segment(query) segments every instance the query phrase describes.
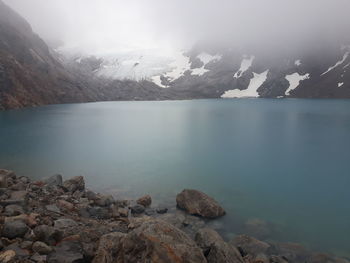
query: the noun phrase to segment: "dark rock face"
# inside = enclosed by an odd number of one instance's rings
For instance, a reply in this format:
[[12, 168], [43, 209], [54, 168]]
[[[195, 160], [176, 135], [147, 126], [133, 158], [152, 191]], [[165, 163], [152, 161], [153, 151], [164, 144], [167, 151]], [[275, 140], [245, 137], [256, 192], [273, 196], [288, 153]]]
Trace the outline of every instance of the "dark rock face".
[[177, 206], [182, 209], [193, 215], [198, 215], [207, 218], [216, 218], [225, 215], [225, 211], [214, 199], [203, 193], [197, 190], [190, 189], [186, 189], [179, 193], [176, 198]]

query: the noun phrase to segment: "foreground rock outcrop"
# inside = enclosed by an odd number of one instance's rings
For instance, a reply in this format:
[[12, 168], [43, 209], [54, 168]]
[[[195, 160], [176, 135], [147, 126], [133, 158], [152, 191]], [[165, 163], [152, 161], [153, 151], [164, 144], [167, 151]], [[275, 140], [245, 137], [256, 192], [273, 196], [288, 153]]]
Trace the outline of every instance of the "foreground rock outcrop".
[[225, 211], [215, 200], [204, 193], [197, 190], [190, 189], [186, 189], [179, 193], [176, 198], [177, 206], [182, 209], [186, 210], [189, 214], [198, 215], [207, 218], [216, 218], [225, 215]]
[[[82, 262], [105, 263], [152, 263], [195, 263], [199, 262], [220, 263], [298, 263], [302, 262], [321, 263], [349, 263], [349, 261], [324, 254], [314, 253], [297, 244], [289, 243], [284, 244], [276, 243], [269, 243], [244, 235], [237, 236], [228, 243], [215, 231], [207, 227], [205, 221], [200, 217], [191, 215], [180, 210], [170, 211], [164, 207], [151, 207], [151, 196], [141, 197], [137, 202], [130, 200], [116, 200], [110, 195], [99, 194], [85, 188], [84, 176], [77, 176], [64, 181], [62, 175], [57, 175], [38, 181], [31, 181], [28, 177], [18, 176], [12, 171], [0, 170], [0, 263], [11, 263], [18, 262], [33, 263], [37, 262], [62, 263], [78, 263]], [[204, 215], [207, 207], [211, 216], [214, 210], [223, 212], [219, 209], [215, 210], [210, 205], [200, 207]], [[201, 197], [205, 196], [205, 200], [213, 200], [200, 192]]]

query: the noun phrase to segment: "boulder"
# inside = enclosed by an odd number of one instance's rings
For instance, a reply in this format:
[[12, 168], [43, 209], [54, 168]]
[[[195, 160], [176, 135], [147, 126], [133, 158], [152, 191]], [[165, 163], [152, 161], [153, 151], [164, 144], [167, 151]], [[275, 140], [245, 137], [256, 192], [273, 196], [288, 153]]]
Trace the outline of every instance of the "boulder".
[[17, 216], [24, 213], [23, 207], [18, 205], [12, 204], [13, 205], [9, 205], [5, 207], [4, 215], [5, 214], [7, 216]]
[[131, 213], [136, 214], [140, 214], [144, 212], [145, 211], [145, 207], [143, 205], [137, 204], [135, 205], [130, 207], [131, 211]]
[[267, 243], [254, 238], [246, 235], [239, 235], [234, 238], [234, 239], [230, 241], [230, 243], [239, 249], [243, 255], [249, 254], [255, 256], [260, 255], [258, 254], [263, 254], [267, 253], [268, 249], [270, 249], [270, 245]]
[[215, 200], [204, 193], [196, 190], [190, 189], [186, 189], [179, 193], [176, 198], [177, 206], [182, 209], [193, 215], [201, 216], [207, 218], [216, 218], [225, 215], [225, 211]]
[[95, 206], [96, 207], [88, 207], [87, 210], [89, 217], [90, 217], [98, 219], [109, 219], [111, 216], [107, 208]]
[[0, 262], [5, 263], [11, 263], [15, 262], [16, 258], [16, 252], [13, 250], [7, 250], [0, 253]]
[[63, 200], [58, 200], [57, 203], [58, 207], [63, 210], [70, 211], [72, 211], [74, 209], [74, 205], [71, 203], [67, 201]]
[[52, 248], [43, 242], [39, 241], [37, 241], [32, 245], [32, 249], [33, 251], [38, 253], [42, 255], [46, 255], [52, 252]]
[[115, 242], [111, 251], [116, 253], [107, 253], [106, 258], [112, 261], [100, 261], [102, 262], [133, 263], [144, 263], [148, 262], [167, 263], [200, 263], [207, 262], [200, 248], [196, 245], [194, 241], [188, 237], [185, 233], [173, 226], [161, 220], [150, 220], [144, 222], [138, 227], [124, 236], [119, 235], [114, 237]]
[[76, 176], [72, 178], [63, 182], [63, 186], [70, 192], [80, 191], [84, 191], [85, 187], [85, 183], [84, 178], [83, 176]]
[[114, 203], [114, 199], [113, 196], [109, 195], [103, 195], [100, 194], [96, 195], [96, 196], [94, 200], [94, 204], [98, 206], [106, 207], [109, 206]]
[[198, 231], [195, 236], [195, 240], [199, 247], [201, 247], [207, 259], [208, 263], [244, 263], [243, 259], [239, 251], [233, 246], [225, 242], [222, 238], [217, 232], [212, 229], [207, 228], [203, 228]]
[[33, 231], [36, 239], [50, 245], [53, 245], [60, 241], [63, 235], [63, 233], [57, 229], [51, 226], [45, 225], [40, 225], [36, 227], [35, 227]]
[[62, 176], [63, 175], [57, 174], [55, 175], [54, 175], [50, 177], [45, 178], [42, 180], [46, 185], [50, 187], [55, 186], [61, 186], [63, 185], [63, 181]]
[[137, 204], [139, 204], [145, 207], [147, 207], [151, 205], [152, 201], [152, 199], [150, 195], [147, 195], [143, 196], [138, 199], [137, 198], [137, 202], [136, 200]]
[[19, 221], [5, 222], [2, 231], [2, 236], [11, 239], [19, 237], [23, 237], [25, 235], [29, 228], [28, 227], [24, 222], [17, 220]]
[[114, 259], [114, 255], [116, 255], [118, 251], [120, 244], [121, 239], [126, 236], [126, 234], [118, 232], [114, 232], [102, 236], [99, 241], [98, 249], [96, 253], [96, 255], [93, 260], [93, 263], [111, 263], [115, 262]]

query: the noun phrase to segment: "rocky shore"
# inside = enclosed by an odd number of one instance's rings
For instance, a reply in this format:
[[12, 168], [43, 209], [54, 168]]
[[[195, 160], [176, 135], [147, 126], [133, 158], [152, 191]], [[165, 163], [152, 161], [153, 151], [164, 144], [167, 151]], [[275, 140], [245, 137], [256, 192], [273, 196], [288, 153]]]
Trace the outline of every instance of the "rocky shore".
[[208, 228], [206, 221], [225, 215], [225, 211], [215, 200], [204, 193], [191, 189], [186, 189], [176, 196], [177, 206], [183, 212], [179, 214], [170, 213], [167, 207], [152, 207], [152, 198], [148, 195], [141, 197], [137, 200], [115, 200], [113, 196], [100, 194], [86, 189], [83, 176], [74, 177], [64, 181], [61, 175], [55, 175], [39, 181], [31, 181], [29, 177], [18, 176], [12, 171], [0, 170], [0, 263], [25, 262], [75, 263], [86, 262], [100, 263], [127, 262], [194, 263], [198, 262], [219, 263], [223, 262], [236, 263], [349, 263], [350, 261], [325, 254], [312, 252], [295, 243], [270, 243], [245, 235], [238, 235], [226, 242], [214, 229]]

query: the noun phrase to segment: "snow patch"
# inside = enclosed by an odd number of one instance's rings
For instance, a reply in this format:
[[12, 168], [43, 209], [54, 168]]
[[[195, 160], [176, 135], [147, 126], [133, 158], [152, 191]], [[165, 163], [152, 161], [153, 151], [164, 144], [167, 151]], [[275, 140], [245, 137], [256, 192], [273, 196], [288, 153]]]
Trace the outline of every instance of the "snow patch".
[[300, 60], [296, 60], [294, 64], [297, 66], [300, 66], [301, 64], [301, 60], [299, 59]]
[[226, 91], [221, 97], [224, 98], [235, 98], [254, 97], [259, 97], [257, 90], [266, 80], [269, 69], [264, 72], [259, 74], [253, 72], [254, 76], [250, 81], [248, 88], [244, 90], [237, 90], [239, 89], [230, 90]]
[[151, 79], [153, 83], [154, 83], [160, 87], [165, 88], [167, 88], [167, 86], [163, 85], [161, 80], [161, 76], [153, 76]]
[[350, 65], [350, 64], [349, 62], [348, 64], [347, 64], [342, 68], [345, 69]]
[[335, 68], [344, 63], [348, 56], [349, 56], [350, 52], [346, 52], [343, 57], [342, 60], [338, 61], [335, 65], [330, 67], [328, 70], [321, 74], [321, 76], [326, 74]]
[[222, 56], [220, 55], [211, 55], [206, 53], [202, 53], [197, 56], [197, 58], [198, 58], [203, 62], [203, 66], [201, 68], [197, 68], [193, 69], [192, 70], [191, 74], [200, 76], [209, 71], [210, 70], [205, 69], [205, 67], [209, 62], [214, 61], [220, 60]]
[[253, 62], [253, 60], [256, 58], [253, 56], [248, 57], [250, 58], [244, 58], [241, 63], [240, 68], [234, 75], [234, 78], [238, 78], [242, 76], [242, 74], [250, 68]]
[[342, 83], [338, 83], [338, 87], [340, 87], [344, 85], [344, 82], [340, 82]]
[[293, 90], [299, 86], [300, 82], [301, 81], [309, 78], [311, 76], [308, 73], [304, 75], [300, 75], [299, 73], [292, 73], [294, 74], [286, 75], [285, 79], [289, 82], [289, 86], [288, 88], [285, 92], [285, 95], [290, 95], [290, 91]]

